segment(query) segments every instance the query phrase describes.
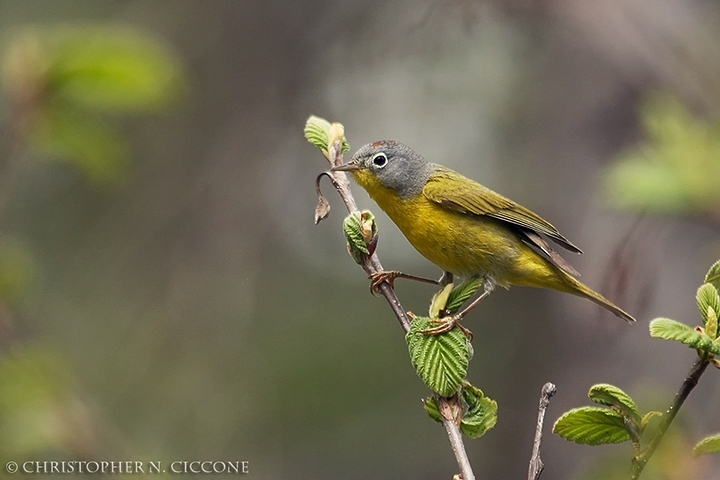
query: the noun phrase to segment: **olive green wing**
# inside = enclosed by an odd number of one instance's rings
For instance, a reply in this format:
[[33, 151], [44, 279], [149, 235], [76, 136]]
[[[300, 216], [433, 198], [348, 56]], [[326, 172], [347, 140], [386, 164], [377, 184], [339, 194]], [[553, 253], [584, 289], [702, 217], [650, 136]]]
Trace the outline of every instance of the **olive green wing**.
[[430, 200], [450, 209], [474, 215], [483, 215], [504, 221], [517, 227], [524, 233], [527, 241], [544, 252], [558, 265], [574, 274], [574, 270], [536, 234], [543, 234], [565, 248], [576, 253], [582, 253], [580, 249], [563, 236], [554, 226], [533, 212], [472, 180], [444, 167], [436, 166], [436, 170], [430, 177], [423, 190], [423, 194]]

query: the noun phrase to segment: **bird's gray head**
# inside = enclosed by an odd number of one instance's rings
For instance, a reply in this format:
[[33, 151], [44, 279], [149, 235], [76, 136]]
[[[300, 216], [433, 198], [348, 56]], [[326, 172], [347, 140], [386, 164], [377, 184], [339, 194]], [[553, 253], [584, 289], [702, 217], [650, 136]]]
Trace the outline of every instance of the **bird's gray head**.
[[383, 185], [394, 190], [403, 198], [413, 197], [421, 193], [433, 170], [433, 166], [421, 156], [402, 143], [390, 140], [384, 140], [364, 145], [353, 156], [350, 163], [336, 169], [348, 171], [352, 171], [359, 184], [367, 189], [368, 185], [364, 185], [371, 180], [366, 174], [370, 173]]

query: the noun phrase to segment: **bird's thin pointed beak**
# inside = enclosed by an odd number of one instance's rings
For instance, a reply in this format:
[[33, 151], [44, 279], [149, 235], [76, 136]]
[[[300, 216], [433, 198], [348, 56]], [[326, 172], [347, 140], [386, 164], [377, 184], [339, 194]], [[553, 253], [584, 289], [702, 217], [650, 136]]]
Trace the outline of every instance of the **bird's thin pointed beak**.
[[356, 162], [351, 162], [336, 166], [330, 169], [330, 171], [339, 171], [350, 172], [360, 170], [364, 168], [365, 167], [361, 164]]

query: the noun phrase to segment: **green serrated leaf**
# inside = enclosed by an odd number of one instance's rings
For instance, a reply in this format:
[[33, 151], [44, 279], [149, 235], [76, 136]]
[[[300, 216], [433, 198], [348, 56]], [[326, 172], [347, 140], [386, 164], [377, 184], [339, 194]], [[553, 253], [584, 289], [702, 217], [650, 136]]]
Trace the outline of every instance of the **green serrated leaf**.
[[708, 317], [708, 309], [712, 308], [716, 315], [720, 310], [720, 295], [718, 295], [718, 291], [711, 283], [704, 283], [698, 290], [696, 295], [697, 303], [703, 318], [703, 323], [707, 325]]
[[369, 254], [368, 246], [366, 245], [362, 230], [362, 217], [360, 212], [354, 212], [347, 216], [343, 222], [343, 229], [347, 242], [349, 252], [351, 256], [357, 263], [361, 263], [363, 256]]
[[[467, 382], [463, 382], [461, 396], [465, 413], [462, 418], [460, 427], [462, 432], [467, 436], [474, 439], [482, 436], [489, 430], [495, 426], [497, 422], [497, 413], [498, 407], [495, 401], [486, 397], [482, 391]], [[429, 416], [438, 423], [442, 423], [443, 420], [438, 407], [437, 402], [435, 397], [428, 397], [424, 402], [424, 407]]]
[[435, 294], [432, 298], [429, 310], [429, 317], [432, 319], [438, 319], [443, 311], [445, 311], [448, 300], [454, 285], [450, 283], [441, 290]]
[[323, 118], [312, 115], [307, 119], [304, 130], [305, 138], [312, 144], [321, 150], [327, 158], [328, 152], [328, 135], [331, 124]]
[[[323, 118], [312, 115], [307, 119], [304, 131], [305, 138], [312, 144], [321, 150], [327, 159], [329, 150], [328, 141], [329, 143], [328, 137], [332, 124]], [[349, 151], [350, 145], [344, 137], [341, 149], [342, 153]]]
[[435, 392], [446, 397], [454, 395], [460, 387], [463, 380], [466, 376], [471, 352], [468, 341], [464, 333], [459, 328], [454, 328], [448, 332], [436, 335], [426, 334], [421, 331], [433, 327], [433, 321], [427, 317], [417, 317], [413, 320], [410, 331], [406, 335], [412, 365], [425, 384]]
[[671, 319], [663, 318], [657, 318], [650, 322], [650, 334], [652, 337], [678, 341], [687, 345], [692, 348], [704, 351], [716, 355], [720, 355], [720, 345], [706, 334], [698, 331], [684, 324]]
[[363, 257], [372, 253], [371, 246], [377, 241], [377, 226], [374, 215], [369, 210], [363, 210], [365, 211], [352, 213], [345, 218], [343, 222], [343, 230], [346, 237], [348, 247], [348, 251], [351, 256], [358, 264], [362, 263]]
[[[720, 260], [717, 260], [711, 267], [705, 277], [704, 282], [713, 285], [718, 292], [720, 292]], [[718, 310], [715, 311], [718, 313]]]
[[617, 387], [609, 384], [597, 384], [590, 388], [588, 395], [591, 400], [596, 403], [612, 407], [623, 415], [628, 417], [637, 424], [641, 421], [640, 413], [633, 399], [626, 393]]
[[466, 412], [463, 416], [460, 427], [462, 432], [470, 438], [474, 439], [479, 438], [496, 425], [498, 407], [497, 402], [485, 396], [483, 392], [479, 389], [464, 381], [462, 388], [462, 398], [467, 407]]
[[445, 309], [448, 314], [453, 314], [460, 310], [460, 309], [466, 301], [474, 295], [483, 283], [483, 277], [474, 277], [465, 281], [450, 292]]
[[434, 396], [432, 396], [425, 399], [423, 403], [424, 403], [424, 407], [429, 416], [438, 423], [442, 423], [443, 419], [441, 414], [440, 414], [436, 399]]
[[713, 435], [706, 437], [696, 444], [693, 450], [693, 455], [696, 456], [712, 453], [720, 453], [720, 433], [718, 433]]
[[622, 416], [613, 410], [599, 407], [582, 407], [568, 411], [557, 420], [552, 431], [565, 439], [579, 444], [596, 445], [616, 443], [620, 443], [630, 440], [630, 436], [625, 426]]

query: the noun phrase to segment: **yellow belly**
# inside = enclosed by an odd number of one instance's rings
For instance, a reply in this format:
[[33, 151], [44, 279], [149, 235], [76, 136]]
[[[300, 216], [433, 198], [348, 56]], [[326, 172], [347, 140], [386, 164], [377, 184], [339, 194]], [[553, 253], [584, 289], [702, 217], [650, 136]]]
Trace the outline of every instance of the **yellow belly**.
[[387, 191], [379, 191], [372, 197], [399, 228], [416, 250], [441, 269], [462, 277], [477, 276], [488, 276], [497, 284], [506, 288], [511, 284], [551, 288], [568, 291], [568, 285], [561, 280], [563, 276], [554, 265], [526, 245], [504, 222], [487, 217], [470, 215], [444, 208], [421, 195], [412, 199], [403, 199]]

